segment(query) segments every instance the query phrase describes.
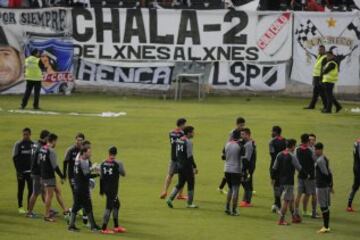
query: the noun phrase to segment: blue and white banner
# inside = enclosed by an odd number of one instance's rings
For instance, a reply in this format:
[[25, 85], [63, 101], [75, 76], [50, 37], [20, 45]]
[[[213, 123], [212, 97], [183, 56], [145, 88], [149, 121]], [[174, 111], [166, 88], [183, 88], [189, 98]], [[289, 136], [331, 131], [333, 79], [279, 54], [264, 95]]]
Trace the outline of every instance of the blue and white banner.
[[[44, 76], [44, 80], [48, 79], [52, 80], [62, 78], [69, 79], [70, 75], [64, 75], [63, 66], [67, 68], [65, 72], [69, 73], [70, 63], [64, 64], [63, 59], [66, 58], [71, 62], [73, 50], [72, 40], [70, 40], [72, 28], [70, 9], [60, 8], [53, 8], [51, 9], [0, 9], [0, 53], [0, 90], [0, 94], [9, 93], [23, 93], [25, 88], [24, 75], [25, 68], [24, 61], [26, 56], [28, 56], [31, 49], [38, 48], [43, 56], [41, 63], [46, 62], [47, 67], [43, 68]], [[42, 93], [50, 93], [57, 92], [60, 87], [50, 89], [44, 86]], [[50, 78], [49, 71], [53, 72]]]

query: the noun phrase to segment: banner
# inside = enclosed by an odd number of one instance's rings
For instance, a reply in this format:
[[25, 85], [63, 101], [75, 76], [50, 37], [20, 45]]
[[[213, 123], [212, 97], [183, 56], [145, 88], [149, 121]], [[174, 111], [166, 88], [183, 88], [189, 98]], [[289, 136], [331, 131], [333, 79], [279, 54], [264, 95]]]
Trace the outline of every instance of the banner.
[[[24, 47], [24, 52], [22, 48], [20, 53], [24, 58], [29, 57], [34, 50], [38, 50], [40, 59], [39, 66], [43, 74], [41, 93], [46, 94], [57, 93], [70, 94], [74, 87], [74, 82], [72, 73], [73, 61], [73, 45], [71, 40], [57, 39], [51, 38], [53, 39], [46, 40], [39, 38], [31, 38]], [[0, 93], [24, 93], [27, 81], [21, 80], [15, 82], [8, 87], [0, 90]], [[22, 70], [26, 67], [21, 66], [20, 62], [14, 69]], [[8, 65], [13, 66], [14, 61], [10, 61]], [[12, 55], [6, 59], [10, 60], [12, 59]], [[3, 62], [3, 66], [7, 64], [7, 62]], [[22, 76], [22, 71], [18, 73]]]
[[360, 17], [359, 13], [354, 13], [350, 12], [344, 13], [324, 13], [320, 14], [312, 13], [296, 12], [294, 21], [293, 54], [293, 65], [291, 79], [308, 84], [312, 84], [312, 72], [318, 52], [319, 45], [324, 45], [327, 51], [331, 50], [335, 53], [340, 69], [338, 85], [347, 86], [356, 86], [360, 85], [359, 74], [359, 63], [360, 23]]
[[214, 11], [206, 10], [201, 11], [191, 10], [167, 10], [145, 9], [114, 9], [98, 8], [94, 9], [74, 8], [72, 12], [73, 26], [73, 35], [75, 47], [75, 53], [79, 58], [100, 60], [163, 61], [207, 61], [211, 62], [218, 61], [285, 61], [291, 59], [292, 35], [292, 12], [247, 12], [239, 10], [218, 10]]
[[220, 63], [216, 62], [213, 66], [210, 76], [211, 76], [210, 83], [213, 89], [234, 90], [268, 91], [274, 91], [281, 90], [285, 88], [286, 75], [286, 63], [275, 65], [264, 65], [254, 64], [242, 62], [236, 62]]
[[360, 9], [360, 0], [354, 0], [355, 5]]
[[162, 63], [131, 63], [107, 62], [95, 63], [87, 60], [79, 59], [75, 67], [75, 75], [77, 80], [75, 84], [84, 85], [103, 86], [132, 88], [139, 89], [150, 89], [165, 90], [169, 89], [171, 83], [173, 70], [174, 70], [174, 64]]
[[40, 58], [40, 66], [43, 72], [43, 76], [42, 89], [44, 93], [58, 93], [60, 92], [68, 94], [70, 93], [74, 86], [74, 82], [72, 73], [73, 59], [73, 45], [71, 40], [59, 39], [54, 39], [44, 40], [40, 38], [32, 38], [27, 44], [25, 48], [25, 56], [29, 56], [32, 50], [36, 49], [40, 51], [41, 55]]
[[[52, 9], [0, 9], [0, 93], [23, 93], [25, 88], [24, 75], [24, 61], [26, 56], [28, 56], [31, 49], [38, 48], [42, 55], [41, 62], [45, 61], [50, 62], [54, 68], [58, 68], [65, 72], [69, 73], [71, 68], [70, 61], [64, 71], [63, 59], [67, 58], [69, 62], [73, 57], [73, 51], [72, 42], [67, 40], [70, 37], [72, 29], [70, 10], [62, 8], [54, 8]], [[55, 88], [49, 89], [49, 84], [45, 84], [42, 93], [49, 93], [55, 92]], [[43, 68], [45, 79], [53, 81], [54, 77], [47, 75], [45, 67]], [[55, 69], [51, 74], [59, 75]], [[56, 80], [59, 80], [61, 77], [57, 75]], [[50, 53], [52, 56], [52, 60], [44, 58], [51, 58]]]
[[[186, 63], [198, 63], [213, 67], [208, 81], [214, 89], [266, 91], [273, 91], [285, 89], [286, 68], [293, 59], [291, 79], [307, 84], [312, 84], [312, 71], [317, 55], [319, 45], [325, 45], [326, 49], [335, 52], [340, 68], [339, 86], [360, 86], [359, 68], [360, 42], [360, 12], [335, 13], [297, 12], [261, 12], [244, 10], [253, 8], [258, 0], [249, 0], [238, 8], [229, 10], [201, 10], [98, 8], [0, 9], [0, 93], [23, 93], [25, 88], [24, 75], [24, 60], [35, 49], [40, 51], [40, 67], [43, 73], [42, 93], [70, 93], [73, 88], [75, 79], [77, 84], [99, 86], [124, 87], [139, 89], [169, 89], [173, 76], [175, 64]], [[7, 4], [12, 1], [2, 1]]]

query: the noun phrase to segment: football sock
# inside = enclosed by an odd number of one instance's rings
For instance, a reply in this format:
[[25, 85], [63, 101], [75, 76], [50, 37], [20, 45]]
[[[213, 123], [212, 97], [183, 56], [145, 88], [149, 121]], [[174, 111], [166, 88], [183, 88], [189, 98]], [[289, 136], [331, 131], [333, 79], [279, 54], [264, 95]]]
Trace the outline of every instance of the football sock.
[[105, 209], [105, 211], [103, 217], [103, 221], [102, 230], [105, 230], [107, 227], [108, 222], [110, 218], [111, 210], [109, 209]]
[[119, 208], [114, 208], [113, 212], [113, 216], [114, 226], [116, 228], [119, 226], [118, 219], [119, 212]]

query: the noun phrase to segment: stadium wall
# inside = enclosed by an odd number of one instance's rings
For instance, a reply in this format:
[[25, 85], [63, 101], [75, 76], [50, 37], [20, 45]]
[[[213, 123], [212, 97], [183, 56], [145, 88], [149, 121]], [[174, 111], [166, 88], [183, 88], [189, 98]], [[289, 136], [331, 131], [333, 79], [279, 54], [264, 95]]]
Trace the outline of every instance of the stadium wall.
[[[307, 98], [312, 96], [312, 87], [311, 85], [295, 81], [290, 78], [291, 69], [289, 65], [287, 68], [287, 76], [285, 89], [277, 91], [261, 91], [239, 90], [229, 90], [213, 89], [209, 86], [205, 86], [205, 92], [207, 96], [276, 96], [299, 97]], [[175, 94], [175, 79], [173, 79], [173, 83], [168, 90], [138, 89], [118, 87], [118, 88], [102, 86], [78, 85], [76, 87], [76, 92], [91, 93], [115, 94], [123, 96], [135, 96], [158, 97], [166, 99], [174, 98]], [[360, 101], [360, 86], [337, 86], [335, 90], [336, 93], [339, 98], [345, 100]], [[193, 69], [189, 72], [195, 74], [200, 73], [204, 74], [204, 78], [208, 78], [210, 74], [209, 65], [204, 72], [203, 66], [196, 66], [199, 64], [186, 64], [183, 63], [176, 65], [173, 76], [177, 76], [177, 73], [181, 73], [184, 65], [188, 65], [188, 69]], [[196, 83], [184, 83], [182, 96], [186, 98], [196, 98], [198, 93], [197, 90], [197, 84]]]
[[69, 94], [74, 90], [84, 92], [107, 92], [130, 95], [162, 96], [171, 97], [174, 93], [174, 80], [181, 79], [184, 97], [197, 91], [196, 78], [191, 76], [201, 74], [202, 88], [209, 94], [219, 95], [268, 94], [277, 95], [310, 96], [312, 88], [312, 68], [316, 60], [318, 46], [323, 45], [336, 54], [340, 67], [340, 77], [336, 87], [339, 95], [352, 99], [359, 98], [360, 78], [359, 60], [360, 50], [360, 13], [264, 12], [236, 10], [179, 10], [83, 8], [55, 8], [51, 9], [0, 9], [0, 37], [1, 47], [6, 49], [11, 56], [7, 61], [0, 61], [2, 69], [8, 69], [0, 78], [0, 94], [22, 93], [24, 89], [24, 58], [30, 54], [33, 49], [38, 49], [42, 52], [41, 65], [43, 72], [43, 93], [48, 94], [61, 92]]

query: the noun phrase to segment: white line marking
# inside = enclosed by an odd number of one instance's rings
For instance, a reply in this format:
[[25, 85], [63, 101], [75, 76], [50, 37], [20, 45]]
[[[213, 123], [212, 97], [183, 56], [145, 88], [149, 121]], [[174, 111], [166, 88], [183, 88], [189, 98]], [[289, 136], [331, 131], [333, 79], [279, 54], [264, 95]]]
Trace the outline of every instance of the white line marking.
[[[115, 117], [125, 116], [128, 114], [125, 112], [112, 112], [92, 113], [79, 113], [75, 112], [65, 113], [49, 111], [45, 111], [25, 110], [20, 110], [12, 109], [7, 111], [10, 113], [30, 114], [37, 115], [62, 115], [77, 116], [81, 116], [100, 117], [108, 118]], [[0, 110], [1, 111], [2, 111], [1, 107]]]

